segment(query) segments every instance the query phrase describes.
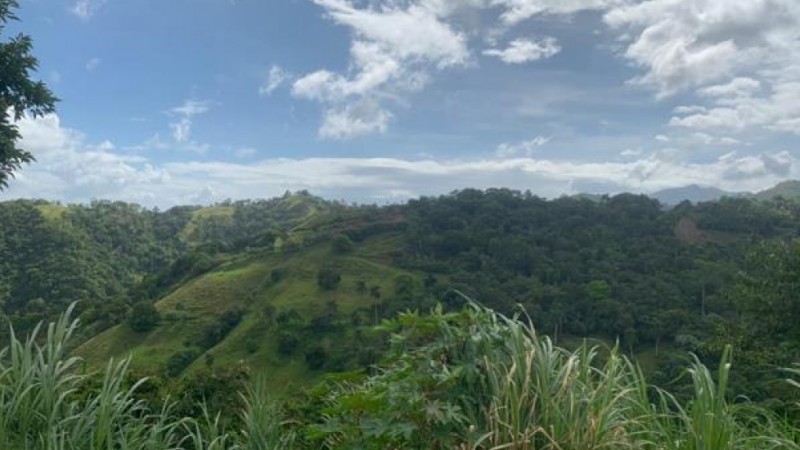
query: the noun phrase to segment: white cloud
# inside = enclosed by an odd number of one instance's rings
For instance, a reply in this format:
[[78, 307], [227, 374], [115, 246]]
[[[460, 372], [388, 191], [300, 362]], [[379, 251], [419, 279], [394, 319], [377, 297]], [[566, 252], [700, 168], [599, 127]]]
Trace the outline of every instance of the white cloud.
[[237, 149], [234, 153], [237, 158], [248, 158], [256, 155], [258, 152], [255, 148], [249, 147], [245, 147], [243, 148]]
[[644, 152], [640, 149], [626, 149], [626, 150], [621, 151], [620, 156], [624, 158], [629, 158], [640, 157], [643, 153]]
[[508, 64], [520, 64], [549, 58], [560, 52], [561, 48], [556, 39], [551, 37], [548, 37], [540, 41], [536, 41], [528, 39], [517, 39], [510, 42], [508, 47], [504, 49], [488, 49], [483, 52], [484, 55], [496, 57]]
[[56, 70], [54, 70], [50, 72], [49, 77], [51, 83], [56, 84], [60, 84], [62, 80], [62, 76], [60, 72]]
[[99, 67], [101, 63], [101, 59], [97, 57], [92, 57], [86, 64], [86, 70], [91, 72], [95, 70]]
[[392, 116], [385, 103], [405, 93], [421, 90], [430, 81], [430, 73], [467, 64], [470, 55], [465, 36], [440, 19], [432, 8], [413, 2], [404, 6], [391, 2], [384, 2], [381, 6], [360, 8], [345, 0], [314, 0], [316, 4], [324, 8], [328, 17], [337, 24], [349, 27], [354, 32], [350, 50], [351, 67], [347, 74], [341, 74], [320, 70], [303, 76], [293, 83], [292, 92], [295, 97], [321, 102], [324, 107], [324, 118], [318, 134], [324, 138], [341, 138], [385, 131]]
[[209, 106], [207, 102], [192, 100], [186, 100], [181, 106], [175, 107], [169, 111], [173, 116], [177, 116], [178, 120], [169, 124], [173, 138], [178, 143], [192, 144], [188, 148], [192, 151], [204, 152], [206, 148], [198, 146], [190, 141], [194, 117], [205, 113], [209, 110]]
[[765, 94], [740, 89], [733, 92], [730, 87], [710, 88], [714, 91], [721, 94], [712, 99], [712, 104], [709, 108], [699, 109], [693, 113], [687, 111], [681, 116], [674, 116], [669, 123], [674, 126], [700, 130], [724, 130], [742, 132], [750, 127], [754, 127], [777, 131], [800, 134], [800, 102], [796, 102], [800, 95], [800, 81], [777, 82], [771, 86], [771, 91]]
[[191, 100], [187, 100], [180, 106], [170, 109], [171, 113], [182, 116], [188, 117], [192, 117], [207, 112], [209, 108], [208, 102], [203, 101]]
[[488, 3], [493, 6], [499, 6], [505, 8], [500, 17], [506, 24], [513, 25], [538, 15], [548, 14], [549, 15], [568, 15], [588, 10], [603, 10], [615, 6], [628, 3], [626, 0], [492, 0]]
[[70, 13], [71, 12], [78, 17], [83, 20], [88, 20], [92, 18], [103, 5], [107, 3], [107, 0], [77, 0], [70, 9]]
[[495, 152], [496, 156], [503, 158], [522, 155], [530, 157], [534, 151], [551, 141], [551, 137], [538, 136], [530, 140], [520, 142], [515, 144], [503, 143], [498, 146]]
[[326, 111], [322, 126], [319, 131], [319, 137], [327, 139], [347, 139], [377, 132], [382, 133], [386, 131], [392, 117], [391, 113], [383, 109], [376, 103], [365, 100], [356, 103], [347, 105], [339, 109], [331, 109]]
[[800, 133], [800, 107], [795, 99], [800, 92], [800, 3], [795, 0], [649, 0], [636, 2], [607, 10], [604, 21], [611, 27], [633, 37], [622, 54], [644, 71], [632, 82], [655, 90], [657, 96], [662, 98], [681, 92], [694, 91], [698, 104], [676, 108], [670, 125], [704, 131], [715, 129], [740, 132], [750, 129]]
[[265, 84], [260, 87], [258, 91], [260, 95], [265, 96], [270, 95], [292, 76], [291, 74], [279, 66], [273, 64], [268, 74]]
[[174, 122], [169, 125], [172, 131], [172, 135], [175, 141], [181, 143], [186, 142], [189, 140], [191, 132], [191, 120], [187, 118], [182, 118], [179, 122]]
[[708, 87], [697, 90], [697, 94], [703, 97], [724, 98], [731, 97], [747, 97], [756, 94], [761, 88], [761, 82], [752, 78], [742, 77], [738, 77], [727, 83]]
[[380, 201], [420, 195], [435, 195], [466, 187], [506, 187], [523, 190], [530, 189], [537, 194], [549, 197], [580, 192], [582, 186], [608, 186], [610, 192], [627, 191], [650, 192], [665, 188], [697, 184], [712, 185], [732, 191], [763, 189], [785, 179], [800, 177], [800, 160], [789, 152], [767, 152], [752, 156], [729, 153], [707, 163], [691, 163], [658, 155], [643, 156], [628, 152], [626, 156], [638, 158], [623, 162], [579, 162], [522, 157], [463, 160], [452, 159], [340, 158], [267, 159], [244, 164], [225, 162], [172, 162], [156, 163], [142, 156], [128, 156], [113, 150], [113, 144], [90, 144], [80, 132], [63, 127], [56, 114], [37, 119], [25, 118], [19, 124], [24, 146], [32, 151], [39, 161], [25, 167], [0, 198], [32, 197], [84, 202], [97, 198], [132, 201], [146, 205], [163, 207], [226, 198], [238, 199], [281, 195], [286, 190], [307, 189], [319, 195], [358, 201]]
[[463, 64], [469, 56], [465, 35], [455, 31], [446, 23], [442, 21], [429, 9], [414, 3], [404, 8], [392, 7], [390, 2], [384, 2], [383, 7], [359, 9], [347, 0], [313, 0], [325, 9], [330, 18], [339, 24], [349, 26], [358, 38], [378, 45], [386, 52], [397, 58], [405, 60], [419, 60], [432, 63], [441, 68]]

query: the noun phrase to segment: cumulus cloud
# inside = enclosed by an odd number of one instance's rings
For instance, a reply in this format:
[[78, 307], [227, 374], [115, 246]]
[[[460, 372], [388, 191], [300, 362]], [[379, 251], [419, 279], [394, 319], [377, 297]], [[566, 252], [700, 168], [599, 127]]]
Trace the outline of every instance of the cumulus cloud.
[[483, 51], [483, 55], [496, 57], [508, 64], [520, 64], [549, 58], [560, 52], [561, 48], [556, 39], [551, 37], [547, 37], [540, 41], [536, 41], [528, 39], [517, 39], [510, 42], [508, 47], [504, 49], [488, 49]]
[[[614, 43], [620, 57], [639, 70], [638, 75], [628, 80], [631, 85], [650, 90], [661, 100], [681, 93], [694, 100], [676, 109], [670, 124], [706, 132], [716, 127], [740, 131], [753, 127], [768, 131], [795, 132], [800, 126], [800, 115], [793, 101], [800, 78], [800, 2], [794, 0], [374, 0], [357, 2], [353, 0], [314, 0], [331, 22], [352, 30], [349, 70], [338, 72], [323, 69], [305, 74], [293, 83], [292, 92], [295, 97], [319, 102], [323, 107], [321, 129], [326, 127], [328, 117], [340, 117], [348, 105], [366, 100], [379, 103], [373, 123], [383, 124], [403, 95], [421, 90], [441, 71], [477, 67], [473, 62], [473, 48], [491, 42], [491, 48], [479, 50], [482, 55], [498, 58], [508, 64], [521, 64], [550, 57], [561, 51], [561, 45], [553, 37], [540, 40], [516, 38], [504, 46], [496, 46], [510, 30], [518, 31], [525, 21], [543, 17], [568, 20], [576, 13], [595, 10], [616, 39]], [[358, 126], [350, 136], [346, 133], [327, 134], [341, 138], [363, 134], [364, 127]], [[384, 126], [373, 126], [372, 132], [384, 131]]]
[[404, 6], [389, 2], [373, 7], [357, 7], [347, 0], [314, 0], [334, 23], [351, 28], [353, 35], [350, 51], [352, 68], [344, 75], [322, 70], [303, 75], [293, 83], [292, 94], [296, 97], [320, 102], [324, 105], [323, 122], [319, 131], [320, 137], [342, 139], [385, 130], [392, 115], [383, 104], [401, 94], [421, 90], [430, 78], [429, 73], [467, 64], [469, 53], [465, 36], [440, 19], [434, 10], [421, 4], [413, 3]]
[[[349, 69], [342, 74], [323, 69], [302, 76], [293, 83], [292, 92], [295, 97], [320, 102], [323, 107], [323, 122], [320, 128], [320, 137], [342, 139], [385, 130], [391, 118], [393, 103], [407, 94], [423, 89], [437, 73], [446, 70], [472, 66], [471, 40], [482, 34], [500, 38], [513, 25], [538, 15], [567, 15], [586, 10], [597, 10], [621, 4], [624, 0], [379, 0], [358, 3], [348, 0], [313, 0], [333, 23], [347, 27], [352, 31]], [[549, 37], [539, 41], [519, 38], [511, 41], [505, 49], [493, 48], [484, 51], [484, 55], [496, 57], [509, 64], [519, 64], [552, 57], [562, 49], [556, 40]], [[474, 24], [466, 25], [458, 19], [465, 10], [488, 16], [490, 24], [484, 30]], [[356, 105], [364, 102], [380, 104], [372, 108], [373, 118], [360, 117], [356, 120], [343, 112], [359, 109]]]
[[265, 96], [271, 95], [272, 93], [290, 79], [291, 74], [278, 65], [273, 65], [268, 74], [266, 82], [260, 87], [258, 91], [260, 95]]
[[392, 117], [391, 113], [383, 109], [376, 103], [365, 99], [353, 104], [348, 104], [339, 109], [331, 109], [326, 112], [319, 134], [321, 138], [341, 139], [359, 136], [377, 132], [381, 133], [385, 132]]
[[715, 129], [740, 132], [750, 128], [797, 133], [800, 122], [800, 108], [795, 100], [800, 92], [800, 3], [794, 0], [695, 0], [691, 1], [650, 0], [612, 8], [605, 13], [604, 20], [609, 26], [633, 37], [622, 54], [643, 70], [643, 74], [633, 79], [633, 83], [654, 89], [658, 97], [667, 97], [682, 91], [694, 91], [698, 103], [677, 109], [670, 123], [675, 126], [705, 131]]
[[36, 119], [24, 118], [19, 124], [25, 146], [37, 157], [38, 162], [24, 168], [7, 191], [0, 193], [2, 199], [25, 197], [47, 198], [70, 202], [85, 202], [95, 198], [132, 201], [148, 206], [167, 207], [180, 204], [281, 195], [286, 189], [305, 189], [322, 196], [365, 202], [379, 202], [413, 196], [440, 194], [466, 187], [506, 187], [523, 190], [528, 189], [547, 197], [576, 193], [584, 186], [605, 186], [611, 191], [650, 192], [666, 188], [697, 184], [711, 185], [734, 191], [763, 189], [785, 179], [800, 176], [798, 158], [787, 151], [745, 155], [729, 153], [707, 163], [691, 163], [657, 154], [625, 153], [631, 159], [624, 162], [577, 162], [515, 155], [507, 158], [461, 160], [457, 159], [339, 158], [266, 159], [246, 164], [214, 161], [164, 162], [159, 164], [145, 157], [120, 154], [111, 143], [91, 143], [80, 133], [63, 126], [55, 114]]

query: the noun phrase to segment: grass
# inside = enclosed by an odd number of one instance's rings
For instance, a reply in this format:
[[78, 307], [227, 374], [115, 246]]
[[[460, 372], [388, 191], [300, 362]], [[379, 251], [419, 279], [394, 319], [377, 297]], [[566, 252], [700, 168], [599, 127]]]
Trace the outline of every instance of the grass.
[[[395, 322], [396, 342], [405, 350], [365, 381], [335, 384], [319, 408], [320, 418], [305, 424], [302, 418], [288, 422], [265, 377], [258, 377], [241, 395], [241, 409], [224, 413], [239, 416], [238, 426], [226, 428], [220, 416], [202, 407], [199, 417], [177, 417], [167, 400], [159, 410], [151, 410], [135, 396], [144, 379], [127, 383], [130, 360], [109, 360], [96, 375], [83, 371], [80, 358], [68, 355], [69, 340], [79, 324], [70, 319], [71, 309], [47, 327], [39, 327], [25, 340], [11, 332], [10, 345], [0, 350], [0, 450], [264, 450], [320, 448], [320, 432], [324, 449], [377, 448], [457, 448], [463, 450], [592, 450], [618, 449], [671, 450], [798, 450], [796, 429], [777, 417], [746, 402], [731, 403], [727, 383], [733, 366], [730, 348], [726, 350], [715, 373], [696, 359], [687, 369], [694, 393], [689, 403], [679, 403], [669, 393], [649, 385], [637, 366], [616, 350], [584, 345], [571, 351], [554, 345], [550, 339], [538, 336], [530, 325], [472, 305], [460, 313], [433, 312], [430, 316], [403, 314]], [[798, 388], [799, 369], [788, 369], [788, 382]], [[430, 358], [438, 353], [448, 358]]]
[[[162, 371], [171, 355], [186, 348], [185, 343], [195, 340], [203, 329], [226, 311], [240, 307], [245, 313], [240, 324], [222, 341], [206, 352], [213, 357], [215, 367], [233, 367], [244, 364], [254, 370], [271, 372], [270, 383], [273, 387], [295, 386], [299, 388], [318, 381], [322, 375], [307, 370], [302, 354], [292, 358], [281, 357], [277, 350], [277, 330], [257, 331], [262, 312], [269, 304], [278, 309], [294, 309], [303, 316], [312, 317], [321, 314], [330, 300], [336, 301], [341, 317], [349, 316], [356, 309], [372, 306], [372, 298], [355, 292], [359, 280], [379, 287], [384, 294], [392, 291], [394, 278], [404, 272], [383, 263], [383, 258], [397, 246], [396, 236], [374, 238], [362, 243], [352, 255], [333, 255], [325, 242], [291, 253], [272, 253], [236, 257], [212, 271], [188, 281], [156, 303], [163, 322], [154, 330], [145, 334], [135, 333], [125, 324], [118, 325], [98, 335], [81, 345], [75, 352], [93, 367], [99, 367], [110, 358], [132, 358], [131, 368], [147, 373], [157, 373]], [[317, 271], [323, 266], [335, 268], [343, 276], [339, 287], [333, 291], [322, 291], [316, 284]], [[186, 371], [191, 373], [206, 369], [205, 358], [202, 354]], [[270, 282], [270, 273], [277, 268], [286, 269], [286, 277], [277, 283]], [[259, 339], [259, 349], [252, 353], [246, 350], [248, 339]]]
[[52, 203], [44, 203], [42, 204], [38, 204], [36, 207], [40, 212], [47, 222], [56, 222], [61, 219], [68, 209], [69, 208], [60, 204]]
[[25, 341], [12, 334], [9, 346], [0, 351], [0, 450], [177, 450], [224, 449], [232, 450], [285, 448], [290, 442], [290, 435], [276, 432], [282, 420], [274, 403], [270, 403], [263, 388], [257, 386], [243, 394], [243, 407], [240, 413], [245, 429], [237, 431], [223, 430], [219, 427], [219, 417], [206, 416], [201, 418], [175, 417], [168, 402], [161, 410], [151, 411], [134, 396], [144, 379], [126, 386], [130, 360], [110, 361], [100, 373], [99, 384], [95, 375], [81, 371], [80, 358], [68, 356], [65, 352], [70, 338], [78, 326], [78, 322], [70, 320], [71, 308], [58, 321], [48, 326], [43, 337], [39, 326]]

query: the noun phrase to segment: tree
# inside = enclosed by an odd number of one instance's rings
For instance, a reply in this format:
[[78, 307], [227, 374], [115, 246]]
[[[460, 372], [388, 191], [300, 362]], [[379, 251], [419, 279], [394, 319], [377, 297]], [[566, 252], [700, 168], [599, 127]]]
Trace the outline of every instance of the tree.
[[346, 254], [352, 252], [354, 245], [351, 239], [347, 235], [339, 234], [334, 236], [331, 243], [331, 249], [334, 254]]
[[160, 320], [160, 316], [159, 313], [152, 303], [147, 301], [136, 302], [131, 311], [129, 317], [129, 324], [132, 330], [138, 332], [148, 332], [157, 326]]
[[[38, 60], [31, 55], [32, 41], [28, 35], [20, 34], [5, 42], [0, 43], [0, 109], [4, 113], [0, 114], [0, 190], [8, 186], [8, 181], [21, 166], [34, 160], [34, 155], [17, 145], [21, 136], [16, 123], [28, 113], [35, 117], [54, 112], [57, 99], [42, 81], [33, 81], [29, 75], [38, 68]], [[0, 0], [0, 34], [11, 20], [19, 20], [12, 11], [20, 6], [17, 0]]]
[[341, 280], [341, 275], [333, 269], [329, 268], [323, 268], [319, 270], [317, 278], [318, 284], [319, 287], [324, 290], [333, 290], [337, 287]]

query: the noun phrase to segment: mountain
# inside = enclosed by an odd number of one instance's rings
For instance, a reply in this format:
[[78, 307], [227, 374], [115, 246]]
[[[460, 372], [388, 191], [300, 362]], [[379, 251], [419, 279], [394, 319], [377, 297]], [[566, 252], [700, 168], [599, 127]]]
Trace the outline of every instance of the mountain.
[[780, 183], [773, 187], [757, 193], [753, 197], [759, 200], [771, 200], [777, 197], [782, 197], [785, 199], [800, 199], [800, 180], [788, 180]]
[[650, 196], [657, 199], [663, 204], [672, 206], [680, 203], [686, 200], [690, 201], [694, 203], [704, 202], [717, 200], [723, 197], [730, 196], [737, 196], [738, 194], [731, 193], [711, 186], [690, 185], [684, 187], [665, 189], [651, 194]]

